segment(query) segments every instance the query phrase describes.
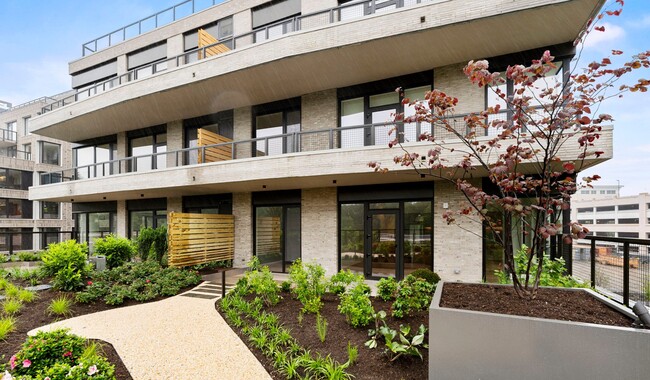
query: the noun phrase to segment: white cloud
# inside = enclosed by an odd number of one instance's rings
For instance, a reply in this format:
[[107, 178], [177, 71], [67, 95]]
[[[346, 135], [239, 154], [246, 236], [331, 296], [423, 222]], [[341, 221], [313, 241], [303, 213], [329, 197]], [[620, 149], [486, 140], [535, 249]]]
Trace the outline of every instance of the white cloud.
[[584, 45], [585, 49], [593, 49], [601, 51], [611, 51], [614, 44], [621, 46], [620, 45], [622, 40], [626, 34], [624, 29], [620, 26], [606, 22], [601, 24], [605, 29], [604, 33], [593, 29], [586, 38]]

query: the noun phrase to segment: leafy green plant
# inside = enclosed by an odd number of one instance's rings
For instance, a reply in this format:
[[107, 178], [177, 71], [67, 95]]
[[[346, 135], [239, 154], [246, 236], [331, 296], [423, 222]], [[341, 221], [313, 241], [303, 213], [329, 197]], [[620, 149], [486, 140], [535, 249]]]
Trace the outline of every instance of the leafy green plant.
[[47, 309], [49, 314], [59, 316], [69, 317], [72, 313], [71, 308], [73, 302], [68, 298], [64, 296], [52, 299]]
[[291, 265], [289, 273], [290, 279], [295, 285], [293, 291], [297, 299], [302, 303], [304, 311], [310, 313], [318, 313], [322, 306], [321, 298], [327, 287], [327, 282], [325, 278], [325, 270], [321, 265], [315, 264], [303, 264], [302, 260], [298, 259]]
[[433, 285], [436, 285], [440, 280], [440, 276], [436, 273], [426, 268], [419, 268], [410, 273], [411, 276], [424, 279], [428, 282]]
[[280, 294], [280, 288], [273, 278], [273, 276], [268, 266], [262, 266], [258, 269], [252, 270], [246, 273], [245, 277], [246, 277], [247, 288], [249, 293], [253, 293], [260, 297], [268, 305], [274, 305], [278, 303], [280, 299], [279, 292]]
[[[540, 275], [539, 286], [559, 287], [574, 288], [572, 287], [584, 288], [589, 287], [589, 283], [584, 283], [567, 274], [564, 258], [558, 258], [551, 260], [548, 255], [544, 255], [542, 262], [542, 271]], [[529, 249], [526, 245], [522, 245], [515, 255], [515, 260], [517, 271], [516, 273], [519, 279], [525, 280], [526, 267], [528, 264], [528, 253]], [[511, 277], [505, 270], [496, 270], [495, 274], [499, 283], [504, 284], [511, 283]], [[536, 273], [538, 268], [538, 261], [537, 257], [532, 257], [530, 273]]]
[[136, 241], [138, 253], [143, 261], [147, 260], [156, 261], [162, 265], [164, 264], [163, 259], [167, 252], [167, 230], [165, 226], [162, 226], [155, 229], [153, 228], [142, 228], [139, 232]]
[[353, 283], [358, 282], [363, 282], [363, 275], [354, 273], [347, 269], [348, 270], [343, 270], [337, 273], [331, 277], [328, 286], [328, 291], [335, 294], [339, 295], [345, 292], [348, 286]]
[[16, 319], [11, 316], [7, 316], [9, 317], [0, 318], [0, 340], [4, 340], [7, 336], [10, 333], [15, 330]]
[[395, 294], [397, 290], [398, 286], [397, 281], [392, 277], [385, 278], [381, 278], [378, 283], [377, 286], [378, 295], [381, 299], [385, 301], [389, 301], [395, 298]]
[[325, 318], [319, 313], [316, 317], [316, 328], [320, 341], [323, 342], [325, 341], [327, 332], [327, 328], [328, 324]]
[[650, 280], [648, 280], [644, 283], [643, 288], [643, 292], [646, 301], [650, 300]]
[[6, 315], [12, 316], [18, 314], [22, 308], [23, 304], [20, 300], [16, 299], [7, 299], [3, 301], [3, 310]]
[[0, 290], [4, 290], [7, 286], [11, 284], [6, 278], [0, 276]]
[[21, 252], [17, 253], [17, 255], [20, 261], [37, 261], [41, 260], [41, 253], [37, 252], [32, 252], [24, 251], [26, 252]]
[[106, 263], [108, 268], [114, 268], [119, 266], [130, 260], [136, 254], [136, 248], [132, 241], [128, 239], [109, 234], [109, 235], [103, 238], [96, 239], [94, 243], [95, 255], [102, 255], [106, 257]]
[[8, 283], [5, 287], [4, 289], [6, 298], [9, 299], [16, 299], [20, 293], [20, 288], [11, 283]]
[[87, 255], [87, 244], [79, 244], [74, 240], [70, 240], [63, 242], [50, 244], [47, 250], [42, 256], [43, 264], [40, 269], [45, 276], [54, 276], [53, 286], [57, 289], [65, 291], [72, 291], [80, 288], [83, 284], [83, 280], [89, 272], [89, 268], [86, 263]]
[[349, 324], [354, 327], [362, 327], [367, 325], [372, 321], [374, 313], [367, 285], [363, 283], [357, 283], [357, 284], [340, 296], [340, 302], [338, 309], [346, 318]]
[[348, 357], [348, 361], [349, 365], [353, 365], [355, 364], [358, 357], [358, 348], [356, 345], [352, 345], [351, 342], [348, 342], [347, 349]]
[[417, 356], [423, 361], [423, 357], [419, 349], [422, 348], [428, 348], [428, 346], [425, 342], [425, 337], [426, 329], [424, 325], [420, 325], [416, 333], [413, 337], [409, 337], [410, 331], [411, 329], [409, 325], [400, 325], [399, 332], [384, 325], [380, 327], [379, 332], [384, 337], [386, 348], [385, 352], [389, 356], [390, 361], [394, 361], [403, 355], [408, 355]]
[[37, 295], [35, 292], [25, 289], [20, 289], [17, 297], [21, 302], [26, 303], [30, 303], [34, 301], [37, 297]]
[[340, 364], [333, 359], [330, 355], [323, 357], [317, 354], [317, 357], [307, 361], [306, 366], [309, 373], [316, 378], [322, 378], [330, 380], [346, 380], [351, 379], [354, 377], [345, 371], [349, 365], [349, 363]]
[[291, 282], [289, 281], [283, 281], [280, 286], [282, 292], [290, 292], [291, 290]]
[[409, 275], [399, 282], [394, 303], [392, 304], [391, 311], [392, 316], [398, 318], [402, 318], [410, 314], [414, 311], [421, 310], [425, 310], [431, 302], [435, 288], [435, 286], [423, 279]]

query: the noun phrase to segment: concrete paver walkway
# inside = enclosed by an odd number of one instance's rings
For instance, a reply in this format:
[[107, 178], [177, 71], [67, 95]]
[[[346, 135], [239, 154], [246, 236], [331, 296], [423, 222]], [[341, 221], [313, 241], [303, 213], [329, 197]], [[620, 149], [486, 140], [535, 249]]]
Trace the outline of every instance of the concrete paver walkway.
[[[232, 380], [256, 380], [271, 379], [267, 372], [246, 346], [231, 329], [215, 309], [215, 297], [207, 298], [178, 295], [161, 301], [115, 309], [73, 318], [42, 327], [29, 333], [63, 327], [70, 329], [72, 333], [87, 338], [104, 340], [112, 344], [135, 380], [159, 379]], [[202, 290], [208, 288], [205, 284], [201, 286]]]

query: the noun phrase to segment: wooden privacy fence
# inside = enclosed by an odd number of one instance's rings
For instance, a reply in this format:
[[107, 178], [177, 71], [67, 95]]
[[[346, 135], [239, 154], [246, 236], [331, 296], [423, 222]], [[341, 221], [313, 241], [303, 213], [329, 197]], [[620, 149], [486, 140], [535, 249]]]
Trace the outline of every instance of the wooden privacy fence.
[[168, 264], [173, 267], [181, 267], [201, 264], [213, 261], [234, 259], [234, 216], [230, 215], [179, 213], [171, 212], [168, 218]]
[[[217, 162], [232, 159], [232, 145], [223, 145], [221, 146], [206, 148], [203, 151], [199, 150], [198, 163], [202, 163]], [[207, 146], [231, 142], [233, 141], [225, 137], [202, 128], [198, 129], [198, 146]]]

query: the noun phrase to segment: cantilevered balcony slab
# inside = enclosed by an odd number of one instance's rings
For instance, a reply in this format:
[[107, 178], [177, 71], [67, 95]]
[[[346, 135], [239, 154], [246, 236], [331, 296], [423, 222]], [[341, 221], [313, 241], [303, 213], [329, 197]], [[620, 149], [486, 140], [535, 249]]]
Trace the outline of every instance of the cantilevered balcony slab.
[[89, 98], [81, 100], [35, 117], [31, 122], [31, 132], [74, 142], [235, 108], [298, 96], [322, 90], [362, 83], [430, 69], [473, 59], [495, 56], [573, 41], [578, 35], [583, 25], [599, 8], [605, 0], [500, 0], [487, 2], [483, 0], [442, 0], [296, 32], [275, 39], [233, 50], [227, 53], [165, 71], [150, 77], [126, 83]]
[[[430, 177], [421, 178], [412, 168], [401, 167], [392, 163], [392, 157], [401, 153], [400, 148], [372, 147], [325, 150], [286, 154], [274, 156], [239, 159], [141, 172], [128, 173], [31, 187], [28, 196], [33, 200], [88, 202], [95, 201], [187, 196], [192, 195], [326, 187], [425, 181], [431, 181]], [[612, 128], [605, 128], [598, 142], [598, 150], [605, 152], [598, 158], [591, 158], [577, 165], [579, 171], [612, 158]], [[574, 140], [564, 144], [559, 156], [566, 160], [575, 159], [580, 152]], [[455, 152], [447, 152], [444, 157], [451, 162], [458, 162], [462, 156], [461, 144], [449, 141], [448, 146], [456, 148]], [[425, 143], [409, 143], [404, 146], [411, 152], [426, 154], [431, 145]], [[382, 162], [390, 171], [383, 174], [373, 172], [368, 166], [369, 161]], [[537, 171], [531, 164], [523, 164], [523, 170], [532, 173]], [[472, 173], [475, 178], [484, 177], [486, 173], [477, 170]]]

